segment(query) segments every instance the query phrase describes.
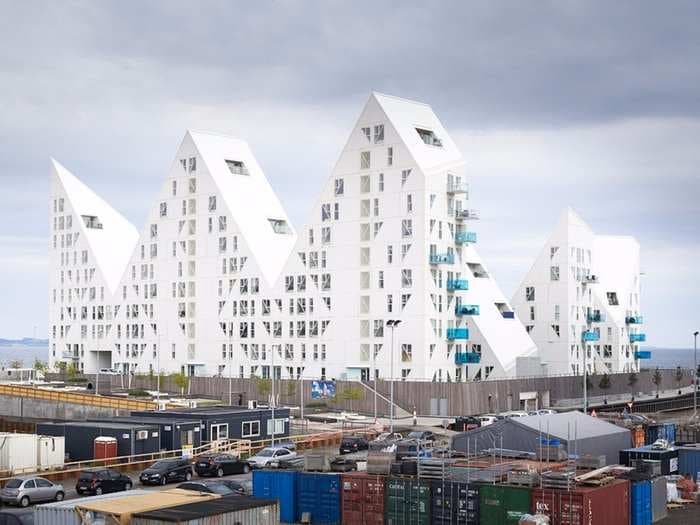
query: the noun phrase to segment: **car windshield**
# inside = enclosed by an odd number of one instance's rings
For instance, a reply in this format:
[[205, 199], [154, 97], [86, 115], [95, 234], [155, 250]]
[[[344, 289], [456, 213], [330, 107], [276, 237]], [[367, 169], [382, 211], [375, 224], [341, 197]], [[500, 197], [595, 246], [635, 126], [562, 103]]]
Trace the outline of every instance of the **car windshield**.
[[262, 450], [257, 454], [257, 456], [264, 457], [270, 457], [272, 456], [274, 451], [271, 449], [267, 448]]
[[234, 492], [232, 489], [223, 484], [209, 484], [208, 487], [210, 490], [217, 494], [224, 496], [233, 494]]
[[176, 463], [172, 461], [168, 461], [162, 460], [164, 461], [158, 461], [153, 464], [150, 468], [159, 469], [165, 469], [173, 467]]
[[5, 488], [11, 488], [9, 489], [19, 488], [22, 484], [23, 480], [19, 479], [11, 479], [5, 484]]
[[408, 435], [409, 438], [422, 438], [424, 434], [422, 433], [424, 432], [416, 431], [412, 431], [414, 432], [410, 432]]

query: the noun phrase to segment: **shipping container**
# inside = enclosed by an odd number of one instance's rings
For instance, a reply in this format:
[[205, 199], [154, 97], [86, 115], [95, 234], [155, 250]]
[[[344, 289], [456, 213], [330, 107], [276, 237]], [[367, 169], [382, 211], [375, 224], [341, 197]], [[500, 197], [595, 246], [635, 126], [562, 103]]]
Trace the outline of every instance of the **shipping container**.
[[659, 423], [657, 424], [649, 424], [646, 429], [646, 444], [649, 445], [653, 444], [657, 439], [665, 439], [671, 444], [676, 442], [676, 425], [673, 423]]
[[[542, 488], [536, 488], [532, 490], [531, 513], [543, 514], [549, 517], [551, 525], [629, 525], [630, 510], [629, 481], [620, 479], [614, 481], [607, 485], [592, 487], [578, 486], [571, 490]], [[483, 519], [484, 513], [482, 502], [481, 515], [482, 519], [481, 523], [485, 524]]]
[[636, 466], [636, 461], [643, 459], [656, 460], [661, 462], [661, 474], [664, 475], [674, 474], [678, 472], [678, 450], [674, 448], [659, 450], [652, 449], [650, 445], [633, 449], [620, 450], [620, 463], [627, 466]]
[[651, 525], [652, 521], [651, 494], [651, 484], [649, 480], [633, 482], [630, 487], [630, 525]]
[[695, 482], [700, 482], [700, 444], [692, 445], [683, 446], [678, 448], [678, 474], [691, 475]]
[[105, 436], [99, 436], [94, 439], [93, 449], [94, 449], [93, 455], [94, 459], [104, 459], [117, 457], [118, 451], [118, 446], [116, 438]]
[[0, 435], [0, 470], [15, 472], [25, 469], [36, 469], [37, 463], [38, 437], [36, 434], [5, 433]]
[[205, 525], [209, 524], [224, 525], [274, 525], [279, 524], [279, 504], [274, 500], [266, 500], [243, 496], [227, 496], [219, 499], [189, 504], [135, 514], [131, 517], [131, 525], [157, 525], [173, 523], [184, 525]]
[[504, 485], [481, 485], [479, 489], [479, 523], [482, 525], [517, 525], [520, 518], [523, 514], [530, 513], [531, 503], [531, 490], [528, 488]]
[[668, 516], [667, 503], [667, 481], [665, 477], [661, 476], [651, 480], [651, 494], [652, 522], [657, 522]]
[[631, 428], [632, 443], [632, 447], [635, 448], [644, 446], [646, 437], [645, 432], [644, 426], [640, 425]]
[[432, 523], [438, 525], [479, 525], [479, 485], [472, 483], [444, 480], [434, 480], [431, 485], [431, 515]]
[[298, 520], [306, 523], [331, 525], [340, 523], [341, 518], [340, 509], [340, 474], [330, 474], [303, 472], [298, 472], [296, 492]]
[[61, 436], [38, 436], [37, 443], [37, 465], [39, 469], [45, 469], [55, 467], [59, 467], [63, 465], [65, 461], [65, 438]]
[[298, 472], [254, 470], [253, 475], [253, 495], [258, 498], [277, 500], [279, 504], [280, 518], [281, 522], [288, 523], [296, 523], [298, 514], [297, 509], [296, 490], [297, 484]]
[[430, 525], [430, 482], [413, 479], [395, 478], [388, 478], [385, 482], [385, 525]]
[[341, 475], [341, 506], [342, 524], [347, 525], [383, 525], [384, 519], [385, 478], [382, 476], [356, 472]]
[[[101, 500], [107, 499], [124, 498], [126, 493], [119, 492], [95, 496], [85, 497], [58, 502], [38, 505], [34, 507], [34, 525], [83, 525], [79, 515], [76, 511], [76, 506]], [[149, 495], [154, 493], [144, 490], [132, 490], [127, 495]]]

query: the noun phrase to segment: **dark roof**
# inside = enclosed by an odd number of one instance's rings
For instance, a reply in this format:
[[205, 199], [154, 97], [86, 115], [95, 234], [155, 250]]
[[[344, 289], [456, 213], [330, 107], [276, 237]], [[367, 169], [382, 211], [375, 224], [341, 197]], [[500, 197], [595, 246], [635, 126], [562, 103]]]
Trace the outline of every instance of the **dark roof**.
[[[162, 411], [138, 411], [134, 413], [141, 417], [148, 417], [149, 413], [157, 414], [159, 418], [168, 415], [172, 415], [173, 417], [182, 416], [191, 416], [195, 415], [212, 416], [225, 416], [231, 414], [240, 414], [266, 412], [272, 409], [265, 407], [253, 409], [248, 409], [247, 407], [227, 406], [215, 406], [211, 407], [206, 407], [188, 408], [186, 407], [170, 409]], [[286, 407], [278, 407], [274, 410], [281, 412], [290, 410]]]
[[95, 421], [62, 421], [58, 422], [51, 422], [43, 423], [41, 424], [56, 425], [62, 425], [74, 427], [108, 428], [111, 429], [143, 429], [145, 428], [157, 430], [159, 427], [152, 420], [147, 423], [111, 422]]
[[194, 503], [139, 513], [134, 514], [134, 517], [144, 518], [176, 523], [180, 523], [186, 521], [209, 516], [214, 516], [236, 511], [275, 505], [277, 501], [273, 500], [259, 499], [246, 496], [226, 496], [220, 498]]
[[147, 416], [143, 416], [118, 416], [110, 418], [89, 418], [87, 422], [104, 422], [127, 423], [139, 424], [158, 425], [169, 425], [171, 424], [190, 425], [199, 423], [199, 421], [191, 419], [181, 419], [176, 418], [172, 419], [164, 418], [156, 418]]
[[629, 433], [628, 429], [618, 426], [595, 417], [590, 416], [578, 411], [571, 411], [554, 414], [545, 414], [506, 419], [511, 423], [524, 426], [536, 431], [545, 433], [563, 440], [574, 439], [580, 439], [620, 433]]

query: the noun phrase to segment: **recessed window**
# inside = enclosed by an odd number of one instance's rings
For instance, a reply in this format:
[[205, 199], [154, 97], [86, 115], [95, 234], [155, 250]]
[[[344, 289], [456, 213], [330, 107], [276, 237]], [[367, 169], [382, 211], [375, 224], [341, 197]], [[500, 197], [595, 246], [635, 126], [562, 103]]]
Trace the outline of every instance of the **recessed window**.
[[278, 219], [268, 219], [269, 222], [274, 232], [278, 234], [290, 234], [291, 230], [286, 220]]
[[442, 141], [437, 137], [433, 131], [420, 128], [416, 128], [416, 131], [420, 137], [423, 142], [427, 145], [439, 147], [442, 147]]
[[365, 151], [361, 152], [361, 169], [369, 169], [370, 167], [371, 161], [370, 152], [368, 151]]
[[230, 172], [235, 175], [240, 175], [249, 176], [249, 171], [245, 166], [243, 162], [239, 161], [231, 160], [224, 160]]
[[82, 218], [86, 227], [90, 229], [103, 229], [103, 225], [99, 220], [97, 216], [81, 215]]
[[339, 179], [335, 179], [334, 184], [334, 192], [336, 196], [339, 196], [344, 194], [344, 179], [340, 178]]
[[526, 301], [534, 301], [535, 299], [535, 288], [533, 287], [526, 287], [525, 293]]
[[377, 144], [382, 143], [384, 140], [384, 124], [374, 125], [374, 143]]

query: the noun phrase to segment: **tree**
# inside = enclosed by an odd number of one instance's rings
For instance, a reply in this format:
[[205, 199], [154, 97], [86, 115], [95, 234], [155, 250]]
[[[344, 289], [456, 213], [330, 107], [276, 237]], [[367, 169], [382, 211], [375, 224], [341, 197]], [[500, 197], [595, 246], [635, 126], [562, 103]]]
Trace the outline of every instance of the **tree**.
[[604, 393], [605, 395], [604, 399], [604, 403], [607, 404], [607, 396], [606, 391], [611, 387], [611, 383], [609, 375], [605, 372], [601, 377], [598, 386]]
[[681, 366], [678, 366], [675, 373], [675, 379], [677, 383], [678, 391], [679, 396], [681, 393], [681, 383], [683, 379], [684, 375], [684, 372]]
[[655, 385], [657, 390], [656, 394], [656, 398], [658, 398], [663, 378], [662, 374], [659, 369], [658, 367], [657, 367], [652, 377], [652, 381], [654, 385]]
[[185, 391], [189, 385], [189, 377], [183, 372], [172, 373], [172, 379], [176, 386], [180, 387], [180, 395], [184, 395]]
[[66, 373], [67, 373], [69, 379], [73, 379], [78, 375], [79, 371], [77, 364], [74, 362], [72, 362], [67, 365], [66, 369]]
[[264, 378], [256, 377], [256, 386], [259, 398], [268, 399], [271, 391], [271, 380], [268, 378]]
[[360, 400], [364, 398], [364, 390], [360, 388], [354, 387], [348, 387], [342, 390], [340, 395], [340, 399], [344, 401], [349, 401], [350, 407], [351, 412], [352, 410], [352, 402], [355, 400]]
[[17, 369], [22, 368], [23, 364], [24, 363], [20, 360], [14, 360], [12, 361], [11, 361], [9, 366], [13, 369]]

